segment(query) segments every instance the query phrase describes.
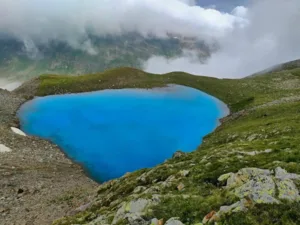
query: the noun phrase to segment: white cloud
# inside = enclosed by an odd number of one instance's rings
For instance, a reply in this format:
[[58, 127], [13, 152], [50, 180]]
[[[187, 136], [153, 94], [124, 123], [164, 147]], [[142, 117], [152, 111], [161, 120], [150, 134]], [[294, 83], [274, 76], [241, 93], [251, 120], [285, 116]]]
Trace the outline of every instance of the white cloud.
[[15, 89], [21, 85], [23, 83], [19, 81], [11, 81], [3, 79], [0, 79], [0, 89], [2, 89], [6, 90], [11, 91]]
[[163, 37], [168, 33], [174, 33], [186, 36], [195, 36], [210, 43], [218, 42], [220, 50], [214, 53], [205, 65], [198, 64], [188, 56], [170, 61], [162, 58], [153, 57], [147, 63], [146, 70], [157, 72], [167, 72], [175, 70], [181, 70], [192, 73], [222, 77], [240, 77], [266, 68], [272, 65], [300, 57], [300, 28], [299, 24], [300, 18], [300, 0], [255, 0], [246, 8], [242, 6], [237, 7], [230, 13], [221, 12], [215, 9], [203, 8], [196, 5], [194, 0], [90, 0], [86, 1], [78, 0], [0, 0], [0, 33], [10, 34], [23, 40], [27, 49], [33, 54], [38, 54], [35, 48], [36, 41], [45, 42], [52, 39], [57, 39], [68, 42], [72, 47], [85, 50], [92, 54], [97, 54], [88, 37], [87, 33], [91, 32], [95, 35], [113, 34], [117, 35], [123, 32], [138, 32], [144, 35], [153, 34]]
[[242, 77], [259, 71], [280, 63], [300, 58], [300, 47], [299, 43], [300, 37], [300, 28], [299, 24], [300, 18], [300, 0], [289, 0], [285, 1], [279, 0], [261, 0], [255, 2], [246, 9], [243, 7], [237, 7], [232, 13], [239, 18], [243, 18], [246, 22], [239, 26], [235, 26], [233, 30], [222, 37], [218, 38], [218, 42], [220, 46], [220, 50], [212, 54], [211, 58], [204, 65], [198, 64], [186, 57], [182, 57], [171, 61], [163, 58], [153, 57], [146, 64], [146, 70], [152, 72], [168, 72], [172, 70], [184, 71], [196, 74], [220, 77]]
[[202, 39], [220, 38], [233, 29], [238, 24], [243, 23], [243, 19], [235, 15], [220, 12], [213, 9], [205, 9], [195, 5], [195, 0], [91, 0], [87, 1], [75, 0], [0, 0], [0, 32], [7, 33], [22, 38], [42, 41], [46, 41], [50, 39], [58, 39], [65, 40], [75, 45], [85, 38], [88, 30], [98, 35], [111, 34], [119, 34], [125, 31], [127, 32], [136, 31], [146, 35], [150, 33], [160, 36], [165, 36], [167, 32], [176, 33], [187, 36], [196, 36]]

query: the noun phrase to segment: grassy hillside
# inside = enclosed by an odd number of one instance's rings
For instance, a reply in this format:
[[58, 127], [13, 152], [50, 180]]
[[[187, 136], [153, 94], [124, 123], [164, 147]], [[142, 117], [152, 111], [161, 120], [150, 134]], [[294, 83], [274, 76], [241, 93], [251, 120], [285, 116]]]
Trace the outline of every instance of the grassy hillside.
[[[29, 96], [36, 95], [43, 96], [53, 94], [72, 93], [111, 88], [120, 88], [133, 87], [148, 88], [173, 84], [181, 84], [202, 90], [217, 97], [229, 105], [233, 114], [223, 120], [223, 124], [212, 134], [208, 135], [201, 146], [195, 151], [189, 154], [181, 154], [154, 168], [141, 170], [128, 174], [121, 178], [100, 185], [93, 201], [78, 214], [58, 220], [54, 224], [150, 224], [152, 218], [163, 219], [164, 222], [173, 217], [178, 217], [183, 224], [199, 225], [208, 213], [207, 219], [219, 212], [221, 206], [229, 206], [240, 201], [247, 201], [246, 209], [238, 207], [225, 213], [215, 220], [220, 224], [240, 225], [285, 224], [300, 224], [300, 204], [296, 189], [300, 189], [300, 179], [295, 174], [292, 185], [289, 179], [281, 182], [274, 175], [260, 176], [257, 169], [267, 169], [272, 171], [276, 168], [280, 167], [291, 173], [300, 174], [300, 105], [300, 69], [290, 69], [245, 79], [235, 80], [193, 76], [188, 74], [177, 72], [161, 75], [148, 74], [136, 69], [120, 68], [101, 73], [75, 77], [44, 75], [20, 87], [16, 92], [25, 94]], [[244, 168], [255, 168], [255, 175], [241, 177], [243, 183], [248, 179], [255, 179], [254, 184], [245, 194], [244, 199], [239, 199], [236, 194], [237, 189], [225, 188], [224, 179], [217, 179], [222, 175], [229, 173], [235, 173]], [[265, 187], [269, 185], [266, 180], [279, 185], [274, 188], [267, 189], [266, 193], [255, 193], [257, 185]], [[280, 199], [280, 203], [268, 204], [266, 199], [255, 199], [255, 194]], [[131, 208], [143, 202], [147, 202], [147, 207], [142, 207], [141, 211], [136, 212]], [[287, 191], [289, 197], [296, 193], [294, 200], [281, 199], [283, 191]], [[154, 222], [151, 224], [163, 224]]]

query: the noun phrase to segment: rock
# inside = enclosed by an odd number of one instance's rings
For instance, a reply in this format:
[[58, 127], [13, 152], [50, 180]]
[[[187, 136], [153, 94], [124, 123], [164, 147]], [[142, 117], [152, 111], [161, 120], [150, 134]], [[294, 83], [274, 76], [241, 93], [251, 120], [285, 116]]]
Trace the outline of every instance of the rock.
[[9, 209], [8, 208], [0, 207], [0, 213], [5, 213], [9, 211]]
[[187, 154], [181, 151], [177, 151], [173, 154], [172, 158], [175, 159], [180, 158], [186, 155]]
[[291, 179], [300, 180], [300, 176], [297, 174], [289, 173], [285, 170], [280, 167], [277, 167], [275, 170], [275, 178], [278, 179], [282, 180]]
[[235, 174], [233, 173], [226, 173], [228, 174], [221, 175], [218, 179], [219, 182], [223, 182], [229, 180], [227, 179], [233, 175]]
[[15, 133], [22, 136], [27, 136], [24, 132], [17, 128], [13, 127], [11, 127], [11, 130]]
[[[235, 212], [246, 211], [247, 209], [255, 204], [278, 204], [282, 203], [277, 199], [292, 201], [300, 201], [299, 191], [293, 180], [300, 180], [300, 176], [297, 174], [289, 173], [285, 170], [279, 167], [276, 167], [274, 176], [273, 171], [255, 168], [244, 168], [235, 173], [228, 173], [223, 175], [218, 178], [218, 181], [224, 183], [227, 181], [226, 188], [235, 194], [241, 200], [229, 206], [222, 206], [216, 214], [214, 211], [209, 214], [203, 219], [203, 223], [213, 222], [218, 221], [221, 217]], [[276, 194], [276, 190], [278, 190], [278, 197]]]
[[145, 199], [140, 199], [132, 201], [127, 204], [126, 205], [125, 211], [128, 212], [132, 213], [143, 212], [144, 210], [150, 202], [149, 200]]
[[276, 181], [277, 186], [279, 194], [278, 197], [279, 199], [291, 201], [299, 201], [300, 199], [299, 192], [296, 186], [293, 181], [289, 179], [284, 179], [286, 180], [282, 180]]
[[177, 187], [178, 190], [181, 191], [185, 188], [185, 185], [182, 183], [180, 183]]
[[123, 203], [115, 215], [112, 224], [115, 224], [120, 220], [126, 217], [127, 219], [131, 218], [130, 215], [131, 213], [133, 217], [136, 218], [139, 216], [143, 215], [147, 207], [150, 205], [151, 201], [152, 200], [142, 199], [136, 199], [138, 200], [134, 200], [127, 203]]
[[167, 225], [185, 225], [179, 220], [177, 219], [179, 218], [171, 218], [164, 224]]
[[160, 187], [155, 185], [156, 186], [152, 186], [144, 191], [142, 192], [145, 194], [147, 194], [160, 193], [158, 192], [162, 189]]
[[0, 153], [7, 153], [12, 152], [12, 150], [4, 145], [2, 144], [0, 144]]
[[214, 211], [209, 214], [205, 217], [204, 216], [203, 223], [205, 224], [209, 222], [210, 223], [218, 221], [223, 217], [227, 215], [229, 215], [235, 212], [243, 212], [247, 211], [247, 208], [252, 204], [251, 200], [250, 202], [245, 199], [242, 199], [242, 200], [235, 203], [229, 206], [221, 206], [219, 211], [217, 212]]
[[267, 153], [271, 153], [273, 150], [271, 149], [267, 149], [263, 152]]
[[151, 224], [149, 225], [159, 225], [159, 220], [156, 218], [155, 218], [151, 220]]
[[[235, 175], [234, 173], [230, 174], [230, 175], [227, 181], [227, 188], [232, 188], [236, 186], [239, 186], [243, 184], [247, 181], [254, 177], [262, 175], [266, 175], [267, 176], [271, 174], [271, 172], [270, 170], [266, 170], [255, 168], [244, 168], [240, 170]], [[223, 176], [219, 177], [220, 178]]]
[[189, 175], [190, 171], [188, 170], [183, 170], [178, 173], [183, 177], [187, 177]]
[[165, 181], [161, 184], [163, 188], [164, 187], [171, 187], [177, 180], [175, 176], [174, 175], [170, 175], [166, 180], [167, 181]]
[[87, 203], [87, 204], [81, 206], [75, 209], [74, 212], [75, 213], [83, 212], [84, 211], [91, 207], [93, 205], [91, 203]]
[[131, 214], [126, 214], [124, 218], [124, 219], [128, 221], [129, 225], [149, 225], [149, 222], [143, 219], [140, 214], [136, 213], [129, 213]]
[[251, 142], [256, 139], [258, 135], [257, 134], [253, 134], [246, 139]]
[[151, 224], [149, 225], [164, 225], [164, 220], [163, 219], [157, 220], [159, 219], [155, 218], [151, 220]]
[[133, 192], [134, 193], [140, 193], [146, 190], [147, 188], [143, 186], [139, 186], [135, 188]]
[[234, 194], [241, 199], [245, 197], [249, 197], [251, 199], [255, 202], [260, 204], [263, 203], [267, 203], [271, 204], [275, 203], [279, 203], [279, 201], [278, 200], [274, 198], [276, 189], [275, 188], [275, 184], [272, 178], [268, 176], [264, 175], [259, 175], [257, 176], [252, 178], [247, 181], [242, 185], [239, 187], [235, 189]]
[[205, 224], [209, 222], [214, 216], [216, 213], [216, 211], [212, 211], [206, 215], [203, 219], [202, 223]]

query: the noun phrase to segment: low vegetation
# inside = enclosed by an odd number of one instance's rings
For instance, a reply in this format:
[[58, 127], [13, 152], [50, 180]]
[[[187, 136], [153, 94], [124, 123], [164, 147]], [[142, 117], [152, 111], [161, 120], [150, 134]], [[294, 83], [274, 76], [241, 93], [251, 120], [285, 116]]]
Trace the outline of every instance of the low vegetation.
[[[54, 94], [74, 93], [112, 88], [145, 88], [160, 87], [169, 84], [177, 84], [189, 86], [206, 92], [224, 101], [231, 108], [231, 115], [224, 119], [222, 124], [216, 131], [205, 138], [203, 144], [194, 152], [170, 159], [158, 166], [151, 169], [146, 169], [128, 174], [121, 178], [106, 183], [100, 186], [94, 200], [89, 208], [79, 214], [56, 221], [55, 224], [85, 224], [103, 217], [107, 223], [111, 223], [122, 205], [135, 199], [150, 199], [159, 198], [159, 203], [153, 204], [143, 212], [141, 216], [144, 221], [149, 221], [153, 218], [168, 220], [173, 217], [178, 217], [185, 224], [191, 225], [200, 223], [207, 214], [213, 211], [218, 211], [221, 206], [234, 204], [237, 200], [236, 196], [223, 187], [218, 178], [222, 175], [231, 172], [235, 173], [241, 169], [251, 167], [273, 170], [279, 166], [291, 173], [300, 174], [300, 104], [300, 69], [296, 68], [288, 69], [243, 79], [235, 80], [193, 76], [185, 73], [177, 72], [161, 75], [149, 74], [138, 70], [127, 68], [119, 68], [102, 73], [73, 77], [44, 75], [33, 81], [37, 83], [36, 88], [28, 90], [26, 85], [19, 88], [16, 92], [22, 92], [32, 95], [44, 96]], [[256, 204], [245, 212], [239, 212], [228, 215], [221, 219], [218, 224], [241, 224], [245, 225], [280, 224], [300, 224], [300, 202], [284, 202], [280, 204]], [[128, 224], [124, 218], [114, 224]]]

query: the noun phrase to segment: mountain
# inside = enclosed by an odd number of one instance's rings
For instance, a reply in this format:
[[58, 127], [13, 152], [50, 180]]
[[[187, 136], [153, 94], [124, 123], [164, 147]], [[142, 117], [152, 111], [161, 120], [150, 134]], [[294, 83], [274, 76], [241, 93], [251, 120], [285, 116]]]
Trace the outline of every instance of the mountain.
[[[10, 153], [2, 153], [0, 172], [2, 176], [3, 187], [0, 191], [5, 206], [0, 208], [4, 214], [4, 224], [27, 222], [31, 224], [47, 224], [60, 217], [65, 216], [52, 223], [56, 225], [83, 224], [147, 225], [152, 224], [179, 225], [222, 224], [239, 225], [300, 224], [300, 143], [299, 114], [300, 68], [293, 68], [242, 79], [218, 79], [209, 77], [195, 76], [180, 71], [161, 75], [150, 74], [137, 69], [127, 68], [112, 69], [99, 73], [82, 76], [70, 76], [44, 75], [27, 82], [13, 92], [0, 91], [0, 139], [2, 144], [12, 149]], [[214, 132], [205, 138], [202, 145], [192, 153], [177, 152], [174, 157], [155, 167], [129, 173], [120, 178], [98, 185], [91, 182], [77, 166], [66, 159], [57, 146], [35, 137], [20, 137], [11, 131], [10, 126], [19, 126], [15, 113], [20, 104], [35, 96], [45, 96], [55, 94], [74, 93], [115, 88], [148, 88], [164, 86], [168, 84], [180, 84], [201, 90], [218, 98], [227, 104], [231, 111], [230, 115], [222, 120], [222, 125]]]
[[192, 50], [197, 52], [200, 61], [206, 59], [209, 55], [211, 51], [205, 44], [205, 43], [192, 38], [186, 38], [169, 34], [166, 38], [159, 38], [152, 36], [144, 37], [135, 33], [131, 33], [118, 36], [105, 36], [101, 37], [89, 36], [88, 41], [82, 40], [81, 46], [71, 46], [64, 42], [53, 40], [46, 43], [35, 43], [30, 40], [19, 40], [8, 38], [0, 38], [0, 78], [8, 78], [14, 80], [27, 80], [38, 75], [47, 73], [54, 74], [65, 74], [74, 75], [97, 72], [112, 68], [128, 66], [138, 68], [143, 68], [143, 64], [152, 56], [163, 56], [167, 58], [172, 58], [182, 55], [185, 51]]
[[286, 70], [290, 70], [300, 68], [300, 59], [296, 59], [298, 60], [295, 60], [280, 64], [273, 66], [264, 70], [251, 75], [248, 77], [254, 76], [258, 76], [262, 74], [276, 72], [278, 72]]

